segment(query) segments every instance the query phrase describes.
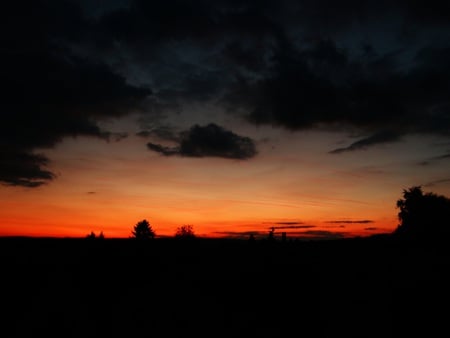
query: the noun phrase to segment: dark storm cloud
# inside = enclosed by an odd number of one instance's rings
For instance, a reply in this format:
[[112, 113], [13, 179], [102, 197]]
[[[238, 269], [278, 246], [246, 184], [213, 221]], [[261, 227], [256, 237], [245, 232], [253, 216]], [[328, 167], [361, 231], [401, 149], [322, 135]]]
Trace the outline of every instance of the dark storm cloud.
[[[249, 110], [248, 121], [257, 124], [269, 124], [295, 130], [299, 130], [324, 126], [357, 128], [373, 135], [337, 152], [361, 149], [375, 144], [396, 141], [404, 134], [419, 132], [449, 136], [450, 125], [448, 97], [450, 90], [450, 69], [440, 58], [449, 52], [445, 49], [432, 50], [424, 47], [414, 60], [415, 66], [406, 72], [397, 69], [398, 57], [388, 57], [393, 60], [376, 60], [368, 62], [364, 60], [350, 60], [345, 51], [341, 51], [329, 41], [318, 43], [306, 52], [300, 53], [289, 46], [279, 51], [272, 74], [258, 81], [241, 81], [235, 92], [230, 94], [229, 101], [238, 106], [243, 105]], [[390, 128], [389, 133], [383, 130]]]
[[106, 140], [119, 140], [127, 135], [121, 133], [112, 133], [99, 127], [98, 123], [100, 119], [122, 116], [138, 108], [138, 103], [150, 94], [149, 90], [129, 85], [124, 76], [118, 74], [109, 66], [101, 61], [75, 55], [67, 46], [83, 39], [83, 35], [92, 28], [84, 18], [80, 9], [73, 3], [61, 1], [34, 1], [25, 3], [13, 2], [7, 3], [2, 10], [1, 19], [10, 27], [2, 45], [2, 99], [0, 103], [0, 146], [1, 152], [0, 183], [28, 187], [37, 187], [55, 178], [54, 174], [46, 168], [49, 164], [49, 159], [35, 151], [53, 146], [65, 137], [82, 135], [102, 138]]
[[56, 176], [48, 170], [42, 169], [48, 164], [48, 159], [42, 155], [35, 154], [18, 150], [14, 151], [2, 151], [0, 153], [0, 161], [1, 165], [0, 174], [0, 182], [11, 186], [36, 187], [55, 177]]
[[[317, 0], [240, 1], [124, 0], [103, 1], [37, 0], [33, 1], [11, 1], [4, 3], [0, 17], [5, 28], [1, 33], [2, 71], [3, 99], [0, 105], [0, 149], [7, 149], [1, 155], [8, 168], [17, 167], [17, 176], [0, 168], [0, 182], [15, 185], [36, 186], [55, 178], [46, 167], [48, 159], [36, 153], [55, 144], [65, 137], [81, 135], [110, 138], [115, 136], [99, 127], [100, 119], [123, 116], [144, 107], [142, 120], [145, 131], [157, 119], [181, 110], [185, 104], [213, 103], [255, 125], [270, 125], [296, 131], [315, 128], [325, 128], [371, 136], [331, 152], [340, 153], [398, 140], [403, 136], [414, 133], [450, 136], [450, 12], [447, 1], [395, 1]], [[199, 127], [199, 131], [190, 131], [182, 137], [177, 148], [150, 143], [148, 148], [166, 155], [250, 158], [257, 154], [251, 139], [218, 131], [223, 141], [209, 147], [203, 142], [209, 130]], [[153, 100], [146, 100], [150, 84], [153, 90]]]
[[149, 142], [146, 146], [151, 150], [158, 152], [166, 156], [176, 155], [188, 157], [218, 157], [234, 159], [248, 159], [254, 157], [257, 153], [255, 145], [252, 139], [238, 135], [212, 123], [205, 126], [195, 125], [188, 130], [180, 134], [179, 145], [175, 147], [168, 147]]
[[384, 131], [362, 139], [355, 142], [351, 144], [347, 147], [335, 149], [329, 152], [333, 154], [338, 154], [344, 152], [352, 151], [356, 150], [365, 149], [369, 147], [383, 143], [388, 143], [398, 141], [400, 140], [400, 135], [388, 131]]
[[125, 6], [115, 11], [110, 11], [100, 18], [99, 23], [106, 38], [110, 38], [133, 47], [141, 48], [140, 43], [156, 45], [170, 41], [189, 39], [204, 43], [216, 43], [218, 38], [225, 38], [231, 35], [248, 37], [253, 36], [262, 37], [267, 34], [272, 34], [276, 22], [269, 17], [287, 8], [281, 2], [265, 1], [231, 1], [223, 0], [207, 1], [203, 0], [195, 1], [173, 0], [169, 1], [161, 0], [148, 1], [144, 0], [129, 1], [129, 6]]
[[[292, 130], [311, 128], [320, 122], [327, 122], [332, 123], [338, 121], [341, 117], [342, 104], [338, 86], [329, 79], [320, 74], [323, 70], [314, 71], [314, 65], [309, 65], [309, 60], [319, 63], [324, 63], [317, 68], [326, 68], [328, 63], [347, 63], [345, 55], [338, 51], [332, 43], [328, 41], [318, 44], [317, 48], [303, 52], [298, 52], [290, 42], [283, 40], [278, 42], [272, 61], [273, 65], [268, 75], [256, 81], [241, 80], [227, 98], [231, 105], [243, 106], [250, 112], [247, 117], [250, 122], [257, 124], [268, 124], [285, 127]], [[317, 59], [311, 56], [317, 54]]]
[[[317, 128], [356, 129], [370, 136], [334, 153], [361, 149], [381, 143], [392, 142], [409, 133], [421, 133], [449, 135], [449, 111], [450, 70], [447, 62], [450, 36], [449, 7], [445, 2], [371, 1], [346, 0], [338, 3], [330, 0], [310, 1], [283, 1], [152, 1], [130, 1], [128, 6], [109, 11], [95, 23], [109, 53], [120, 53], [124, 49], [142, 69], [152, 69], [151, 82], [157, 86], [156, 93], [164, 107], [171, 103], [181, 107], [183, 103], [213, 101], [243, 115], [249, 123], [266, 124], [294, 130]], [[384, 131], [390, 129], [390, 136]]]
[[175, 104], [181, 106], [185, 103], [194, 101], [201, 102], [219, 99], [223, 92], [228, 89], [242, 72], [257, 72], [264, 71], [266, 62], [265, 57], [270, 50], [266, 50], [267, 40], [278, 34], [279, 25], [268, 16], [279, 11], [279, 5], [270, 1], [246, 1], [242, 2], [218, 1], [143, 1], [129, 1], [129, 6], [108, 12], [95, 22], [96, 33], [91, 41], [87, 41], [82, 45], [91, 53], [98, 53], [107, 58], [119, 59], [120, 66], [126, 73], [131, 68], [139, 72], [138, 81], [153, 83], [162, 109], [166, 110]]

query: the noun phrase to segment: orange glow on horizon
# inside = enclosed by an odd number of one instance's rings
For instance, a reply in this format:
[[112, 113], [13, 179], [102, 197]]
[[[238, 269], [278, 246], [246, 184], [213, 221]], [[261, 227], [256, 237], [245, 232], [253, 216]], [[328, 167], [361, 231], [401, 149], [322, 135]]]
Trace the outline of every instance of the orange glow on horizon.
[[173, 236], [177, 228], [186, 224], [192, 225], [197, 236], [224, 237], [248, 236], [250, 232], [266, 234], [271, 226], [295, 223], [301, 227], [281, 229], [289, 236], [343, 237], [360, 236], [392, 232], [397, 225], [395, 202], [402, 190], [393, 188], [394, 178], [375, 180], [377, 174], [365, 169], [344, 169], [348, 162], [321, 154], [318, 149], [309, 149], [298, 139], [298, 148], [310, 153], [309, 161], [281, 152], [271, 153], [269, 148], [265, 154], [245, 162], [217, 159], [167, 158], [140, 150], [143, 144], [132, 138], [114, 144], [114, 157], [110, 152], [110, 145], [94, 140], [65, 140], [48, 154], [55, 164], [52, 170], [60, 175], [47, 185], [32, 189], [2, 186], [0, 190], [0, 236], [84, 237], [92, 231], [96, 234], [103, 232], [105, 238], [128, 238], [134, 225], [143, 219], [147, 219], [158, 236]]
[[[257, 219], [210, 221], [198, 219], [194, 222], [184, 221], [175, 215], [161, 215], [136, 217], [135, 215], [118, 213], [93, 215], [69, 214], [56, 210], [52, 212], [44, 211], [33, 216], [15, 215], [11, 211], [8, 215], [0, 214], [1, 218], [0, 236], [60, 237], [84, 237], [92, 231], [97, 235], [102, 232], [106, 238], [126, 238], [130, 237], [133, 226], [142, 219], [147, 219], [150, 223], [157, 236], [165, 237], [174, 235], [178, 227], [187, 224], [192, 225], [197, 236], [216, 238], [224, 237], [235, 238], [243, 238], [248, 237], [250, 233], [258, 234], [263, 237], [268, 233], [271, 227], [275, 227], [275, 235], [280, 237], [282, 232], [286, 232], [287, 236], [293, 238], [314, 238], [323, 233], [324, 238], [331, 237], [335, 234], [343, 237], [366, 236], [374, 234], [392, 232], [398, 223], [395, 218], [372, 224], [346, 223], [332, 223], [322, 220], [300, 221], [296, 219]], [[297, 227], [288, 225], [298, 223]]]

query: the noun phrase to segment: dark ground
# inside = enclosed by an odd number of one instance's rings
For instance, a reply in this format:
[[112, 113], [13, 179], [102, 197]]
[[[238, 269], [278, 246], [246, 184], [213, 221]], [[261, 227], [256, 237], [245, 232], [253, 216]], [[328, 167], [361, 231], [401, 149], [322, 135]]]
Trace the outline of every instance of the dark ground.
[[450, 252], [444, 244], [407, 243], [381, 237], [369, 239], [274, 243], [260, 240], [253, 243], [236, 240], [202, 239], [187, 241], [160, 238], [143, 244], [130, 239], [118, 240], [0, 238], [0, 252], [2, 294], [1, 337], [184, 337], [361, 337], [448, 336], [449, 314], [449, 262]]

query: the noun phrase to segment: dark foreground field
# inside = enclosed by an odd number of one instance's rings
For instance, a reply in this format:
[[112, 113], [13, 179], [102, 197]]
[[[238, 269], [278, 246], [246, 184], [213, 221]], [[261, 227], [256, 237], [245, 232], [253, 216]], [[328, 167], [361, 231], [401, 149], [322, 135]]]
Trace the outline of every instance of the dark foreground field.
[[388, 238], [276, 243], [204, 239], [189, 241], [177, 241], [173, 239], [159, 239], [146, 243], [124, 240], [51, 239], [3, 238], [0, 242], [2, 296], [1, 337], [200, 337], [405, 337], [413, 334], [427, 337], [448, 336], [449, 314], [449, 251], [442, 243], [438, 245], [396, 242]]

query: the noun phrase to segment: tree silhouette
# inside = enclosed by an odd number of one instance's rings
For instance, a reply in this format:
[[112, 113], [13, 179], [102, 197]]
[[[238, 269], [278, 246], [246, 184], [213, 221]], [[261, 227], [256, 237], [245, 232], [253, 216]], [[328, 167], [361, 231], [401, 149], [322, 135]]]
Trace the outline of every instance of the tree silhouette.
[[423, 192], [421, 186], [415, 186], [403, 190], [403, 199], [398, 199], [396, 205], [399, 210], [398, 217], [400, 223], [394, 232], [395, 235], [408, 238], [419, 239], [444, 238], [450, 234], [450, 226], [448, 223], [450, 219], [450, 198], [430, 192], [426, 193]]
[[184, 225], [182, 226], [177, 228], [175, 235], [176, 238], [181, 238], [186, 239], [191, 238], [195, 238], [196, 236], [194, 232], [193, 227], [192, 225]]
[[156, 235], [149, 222], [145, 219], [136, 224], [133, 229], [132, 233], [132, 237], [136, 238], [137, 239], [153, 239]]

